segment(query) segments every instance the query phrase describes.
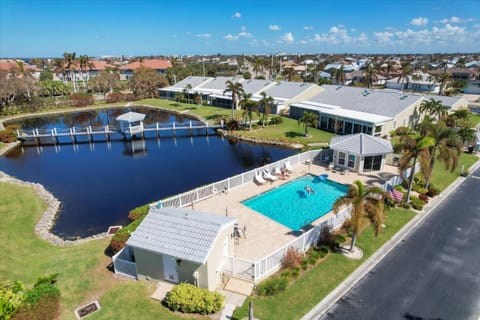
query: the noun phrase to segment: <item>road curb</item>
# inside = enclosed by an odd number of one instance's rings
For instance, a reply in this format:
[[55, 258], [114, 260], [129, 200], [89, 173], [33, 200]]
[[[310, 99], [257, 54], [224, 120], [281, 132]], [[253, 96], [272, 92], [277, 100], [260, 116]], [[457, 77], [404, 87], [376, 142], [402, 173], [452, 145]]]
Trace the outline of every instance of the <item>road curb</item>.
[[[300, 320], [309, 320], [318, 319], [329, 311], [331, 307], [346, 294], [387, 255], [425, 220], [437, 206], [441, 204], [455, 190], [466, 180], [466, 177], [458, 177], [439, 195], [431, 200], [422, 211], [418, 213], [406, 224], [389, 240], [356, 269], [329, 294], [305, 315]], [[472, 172], [480, 167], [480, 160], [477, 160], [468, 170]]]

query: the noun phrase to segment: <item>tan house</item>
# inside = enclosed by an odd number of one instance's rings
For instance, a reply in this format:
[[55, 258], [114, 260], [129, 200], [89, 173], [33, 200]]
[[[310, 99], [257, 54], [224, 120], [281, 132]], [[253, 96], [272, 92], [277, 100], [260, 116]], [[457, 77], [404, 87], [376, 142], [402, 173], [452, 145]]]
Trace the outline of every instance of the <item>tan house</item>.
[[[221, 271], [226, 257], [233, 256], [234, 245], [232, 240], [236, 219], [208, 213], [195, 211], [189, 209], [168, 207], [169, 208], [151, 208], [148, 214], [128, 240], [125, 248], [112, 258], [116, 273], [125, 274], [144, 280], [163, 280], [175, 283], [186, 282], [214, 291], [221, 282]], [[130, 272], [126, 271], [125, 265], [130, 266]]]

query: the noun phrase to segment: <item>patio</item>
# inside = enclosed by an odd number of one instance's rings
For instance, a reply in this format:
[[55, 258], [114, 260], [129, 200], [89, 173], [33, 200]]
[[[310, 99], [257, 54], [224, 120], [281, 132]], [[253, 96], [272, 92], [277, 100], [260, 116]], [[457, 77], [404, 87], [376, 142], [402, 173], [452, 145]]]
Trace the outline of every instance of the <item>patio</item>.
[[[195, 203], [194, 208], [196, 210], [234, 217], [238, 220], [239, 229], [246, 227], [245, 237], [240, 237], [235, 245], [235, 258], [251, 261], [256, 261], [271, 253], [298, 237], [299, 231], [296, 232], [243, 205], [241, 202], [260, 193], [264, 192], [277, 187], [285, 183], [309, 173], [316, 175], [327, 173], [330, 179], [336, 182], [348, 185], [355, 180], [359, 180], [368, 185], [381, 185], [395, 175], [398, 175], [398, 168], [393, 166], [385, 165], [383, 172], [374, 172], [361, 174], [350, 172], [342, 173], [338, 171], [334, 173], [328, 169], [327, 163], [310, 163], [306, 162], [293, 166], [293, 171], [289, 179], [276, 181], [262, 185], [257, 185], [253, 182], [245, 184], [229, 191], [228, 193], [220, 193], [208, 199]], [[324, 221], [328, 220], [334, 213], [330, 212], [314, 222], [313, 225], [317, 225]]]

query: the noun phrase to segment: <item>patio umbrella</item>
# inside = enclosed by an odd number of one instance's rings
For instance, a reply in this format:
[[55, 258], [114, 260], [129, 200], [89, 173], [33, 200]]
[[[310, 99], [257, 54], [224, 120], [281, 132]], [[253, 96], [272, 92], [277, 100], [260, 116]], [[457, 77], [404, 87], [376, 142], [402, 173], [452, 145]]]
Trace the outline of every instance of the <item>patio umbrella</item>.
[[249, 311], [248, 316], [249, 314], [248, 319], [250, 320], [254, 320], [253, 304], [251, 300], [249, 303]]

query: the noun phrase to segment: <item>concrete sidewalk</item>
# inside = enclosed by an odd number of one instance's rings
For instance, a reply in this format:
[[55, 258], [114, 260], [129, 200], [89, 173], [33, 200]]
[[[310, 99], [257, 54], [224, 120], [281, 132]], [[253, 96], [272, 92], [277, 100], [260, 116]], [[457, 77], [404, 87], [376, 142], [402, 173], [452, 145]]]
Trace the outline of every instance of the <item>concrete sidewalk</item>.
[[[323, 315], [340, 299], [367, 274], [392, 250], [405, 238], [419, 226], [431, 212], [461, 184], [467, 179], [464, 177], [459, 177], [451, 184], [439, 195], [431, 200], [424, 208], [424, 210], [420, 212], [378, 250], [344, 280], [328, 295], [301, 319], [306, 320], [317, 319]], [[468, 169], [471, 173], [480, 166], [480, 159]]]

